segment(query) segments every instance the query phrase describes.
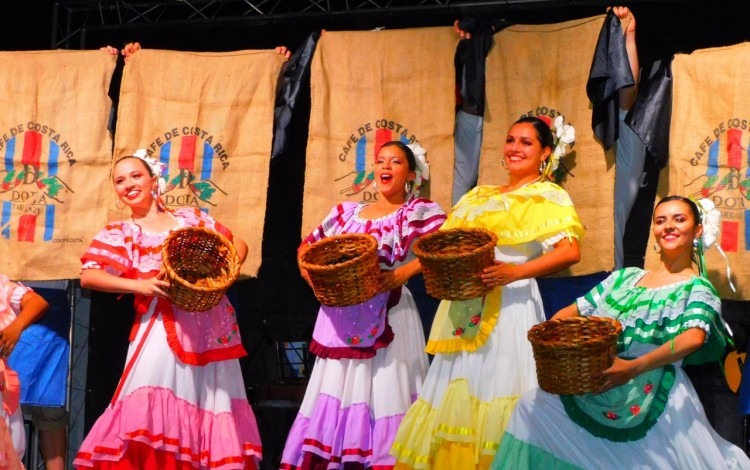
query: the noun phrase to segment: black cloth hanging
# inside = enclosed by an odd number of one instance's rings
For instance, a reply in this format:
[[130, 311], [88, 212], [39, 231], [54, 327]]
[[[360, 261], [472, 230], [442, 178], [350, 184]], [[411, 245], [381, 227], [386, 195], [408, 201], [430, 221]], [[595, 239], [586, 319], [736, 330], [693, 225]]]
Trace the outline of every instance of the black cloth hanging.
[[610, 10], [606, 17], [598, 38], [586, 87], [587, 95], [593, 104], [592, 119], [592, 127], [594, 134], [601, 142], [605, 150], [611, 149], [618, 137], [618, 124], [619, 102], [618, 91], [622, 88], [633, 86], [635, 82], [632, 74], [619, 18]]
[[288, 129], [297, 104], [302, 86], [309, 86], [311, 64], [312, 58], [320, 36], [320, 32], [314, 32], [307, 37], [299, 49], [293, 54], [280, 73], [276, 94], [274, 117], [273, 142], [271, 155], [272, 159], [283, 153], [290, 137]]
[[485, 103], [485, 83], [486, 57], [492, 47], [494, 34], [509, 24], [502, 20], [483, 20], [469, 17], [460, 20], [458, 28], [471, 34], [471, 39], [460, 41], [457, 47], [455, 57], [456, 83], [458, 88], [457, 105], [460, 109], [472, 115], [483, 116]]

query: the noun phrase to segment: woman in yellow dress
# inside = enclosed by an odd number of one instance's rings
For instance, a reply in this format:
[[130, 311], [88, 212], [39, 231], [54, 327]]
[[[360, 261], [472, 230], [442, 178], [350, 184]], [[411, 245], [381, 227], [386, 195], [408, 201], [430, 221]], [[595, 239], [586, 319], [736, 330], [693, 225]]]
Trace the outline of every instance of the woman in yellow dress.
[[541, 297], [534, 278], [554, 273], [577, 263], [580, 257], [578, 241], [585, 233], [569, 195], [560, 187], [548, 179], [574, 135], [572, 128], [556, 121], [558, 145], [549, 126], [538, 117], [524, 117], [513, 124], [507, 135], [503, 153], [503, 164], [509, 172], [509, 184], [502, 186], [480, 186], [467, 193], [453, 209], [442, 229], [461, 227], [483, 227], [498, 235], [494, 265], [485, 269], [481, 279], [492, 289], [485, 297], [466, 301], [442, 301], [435, 318], [426, 351], [435, 355], [419, 397], [408, 411], [400, 426], [391, 452], [398, 460], [396, 468], [472, 469], [489, 467], [516, 402], [522, 393], [538, 386], [533, 354], [526, 336], [528, 329], [545, 319]]

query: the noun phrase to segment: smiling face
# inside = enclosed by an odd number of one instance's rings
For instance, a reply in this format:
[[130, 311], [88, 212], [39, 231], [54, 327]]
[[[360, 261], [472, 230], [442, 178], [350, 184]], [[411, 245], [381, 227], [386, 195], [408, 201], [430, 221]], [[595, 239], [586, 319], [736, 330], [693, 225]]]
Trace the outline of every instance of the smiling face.
[[542, 146], [537, 132], [533, 125], [529, 123], [516, 123], [510, 129], [506, 137], [503, 154], [505, 165], [512, 176], [519, 178], [535, 177], [540, 174], [540, 163], [548, 158], [551, 152], [551, 148]]
[[117, 162], [113, 170], [113, 180], [116, 192], [122, 201], [131, 208], [140, 208], [147, 209], [155, 202], [152, 193], [156, 180], [155, 176], [151, 176], [145, 163], [139, 158], [132, 157], [130, 158], [124, 158]]
[[405, 198], [405, 182], [414, 180], [416, 176], [415, 171], [409, 169], [409, 164], [408, 159], [404, 151], [397, 146], [393, 145], [389, 145], [381, 147], [376, 157], [374, 167], [375, 179], [379, 193], [387, 199], [396, 198], [400, 197]]
[[653, 215], [653, 231], [655, 238], [663, 253], [685, 254], [692, 253], [694, 239], [702, 235], [702, 225], [698, 223], [691, 207], [687, 202], [680, 200], [672, 200], [658, 204]]

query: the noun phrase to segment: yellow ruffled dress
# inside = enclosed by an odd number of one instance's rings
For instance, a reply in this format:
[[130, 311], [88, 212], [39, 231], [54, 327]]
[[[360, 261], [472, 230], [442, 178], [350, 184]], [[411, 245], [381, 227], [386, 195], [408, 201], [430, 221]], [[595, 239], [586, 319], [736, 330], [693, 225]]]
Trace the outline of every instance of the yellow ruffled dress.
[[[435, 317], [426, 351], [435, 356], [418, 398], [408, 411], [400, 426], [391, 452], [398, 460], [396, 468], [435, 469], [466, 469], [489, 468], [516, 402], [521, 394], [537, 386], [535, 366], [531, 346], [526, 337], [528, 329], [545, 319], [541, 298], [535, 279], [525, 279], [495, 289], [483, 298], [466, 301], [442, 301]], [[553, 182], [538, 181], [506, 193], [496, 186], [480, 186], [467, 193], [456, 205], [442, 229], [461, 227], [483, 227], [497, 234], [496, 259], [509, 263], [520, 264], [540, 256], [563, 238], [582, 238], [584, 230], [568, 194]]]

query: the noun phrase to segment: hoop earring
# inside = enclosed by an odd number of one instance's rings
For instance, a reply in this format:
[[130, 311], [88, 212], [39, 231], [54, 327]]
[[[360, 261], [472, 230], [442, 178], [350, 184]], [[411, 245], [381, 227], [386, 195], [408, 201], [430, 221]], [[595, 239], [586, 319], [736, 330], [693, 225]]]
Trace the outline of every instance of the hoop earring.
[[653, 246], [653, 249], [656, 254], [660, 254], [661, 253], [661, 249], [658, 244], [658, 243], [655, 242]]

